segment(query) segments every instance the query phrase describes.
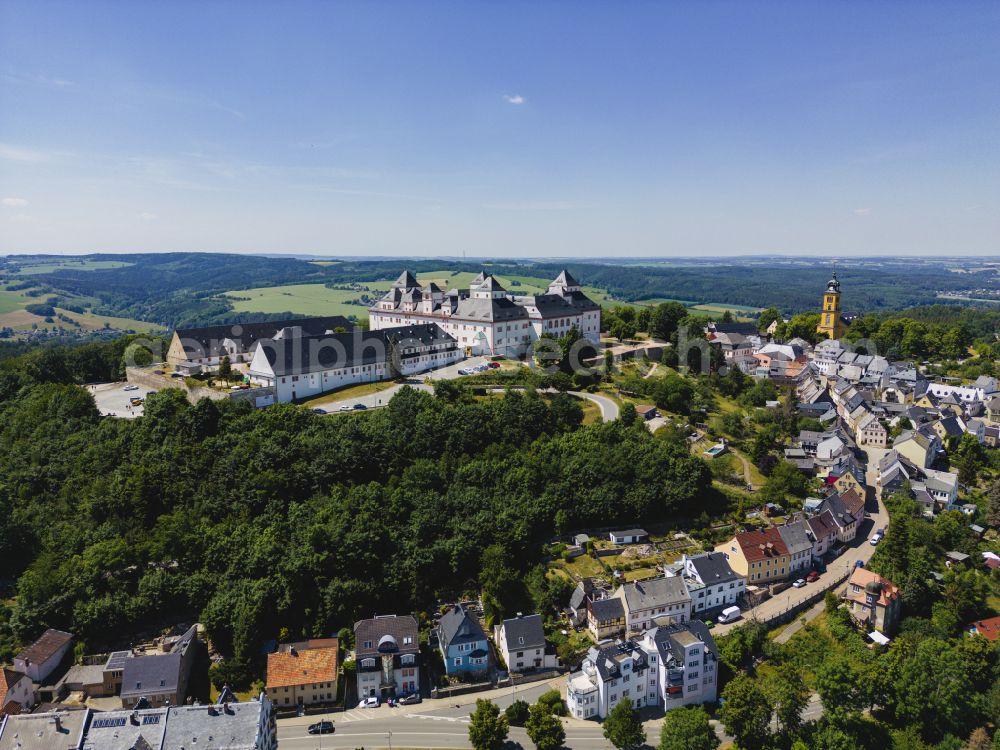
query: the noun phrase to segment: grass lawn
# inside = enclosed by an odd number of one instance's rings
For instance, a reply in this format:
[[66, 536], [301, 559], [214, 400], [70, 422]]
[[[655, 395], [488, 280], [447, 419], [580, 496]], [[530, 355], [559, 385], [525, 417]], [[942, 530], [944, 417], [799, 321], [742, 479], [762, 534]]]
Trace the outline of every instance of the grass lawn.
[[0, 314], [12, 312], [22, 309], [27, 298], [20, 292], [11, 291], [4, 289], [0, 289]]
[[339, 289], [330, 289], [321, 284], [298, 284], [225, 292], [224, 296], [238, 299], [230, 299], [235, 312], [279, 313], [284, 312], [306, 315], [319, 316], [332, 315], [355, 316], [359, 318], [367, 318], [367, 305], [348, 304], [348, 300], [357, 300], [364, 292]]
[[379, 393], [398, 384], [392, 381], [378, 381], [380, 382], [357, 384], [324, 394], [304, 402], [304, 406], [317, 407], [326, 404]]
[[582, 424], [587, 425], [594, 423], [601, 420], [601, 411], [599, 406], [595, 403], [587, 399], [579, 399], [583, 412], [583, 420]]
[[122, 330], [131, 330], [141, 333], [145, 333], [164, 330], [159, 326], [148, 322], [111, 316], [102, 316], [87, 312], [81, 314], [59, 308], [55, 308], [60, 312], [81, 324], [84, 329], [104, 329], [106, 322], [110, 327]]
[[623, 575], [626, 581], [631, 581], [656, 577], [659, 573], [658, 569], [654, 567], [645, 567], [636, 569], [625, 571]]
[[555, 569], [559, 569], [564, 570], [571, 574], [575, 579], [586, 577], [599, 577], [605, 575], [604, 569], [598, 561], [589, 555], [582, 555], [567, 562], [560, 559], [552, 561], [551, 566]]

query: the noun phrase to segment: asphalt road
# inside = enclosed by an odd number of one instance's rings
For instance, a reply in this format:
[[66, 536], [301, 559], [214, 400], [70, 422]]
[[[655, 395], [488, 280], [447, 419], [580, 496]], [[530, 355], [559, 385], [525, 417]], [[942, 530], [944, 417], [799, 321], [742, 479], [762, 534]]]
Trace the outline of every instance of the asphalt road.
[[99, 413], [104, 416], [112, 416], [124, 418], [134, 418], [143, 415], [143, 406], [131, 407], [129, 403], [130, 398], [137, 397], [145, 398], [152, 389], [140, 385], [137, 390], [129, 391], [123, 390], [130, 385], [126, 382], [113, 382], [109, 383], [92, 384], [85, 386], [88, 391], [93, 397]]
[[591, 401], [599, 406], [601, 411], [602, 419], [606, 422], [615, 421], [619, 416], [619, 408], [616, 402], [605, 396], [590, 393], [569, 391], [572, 395]]

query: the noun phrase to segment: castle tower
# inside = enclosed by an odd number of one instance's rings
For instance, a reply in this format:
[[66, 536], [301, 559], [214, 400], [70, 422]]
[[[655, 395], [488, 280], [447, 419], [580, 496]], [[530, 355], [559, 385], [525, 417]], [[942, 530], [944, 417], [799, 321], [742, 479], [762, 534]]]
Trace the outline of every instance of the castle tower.
[[841, 318], [840, 303], [840, 284], [834, 271], [832, 277], [828, 283], [823, 296], [823, 303], [817, 332], [831, 339], [840, 339], [846, 332], [846, 327]]

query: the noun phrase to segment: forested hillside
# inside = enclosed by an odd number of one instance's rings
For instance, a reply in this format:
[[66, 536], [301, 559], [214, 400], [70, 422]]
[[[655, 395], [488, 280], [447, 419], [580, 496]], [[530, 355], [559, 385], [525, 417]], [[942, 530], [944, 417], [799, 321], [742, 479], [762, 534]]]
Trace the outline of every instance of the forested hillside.
[[[38, 362], [13, 357], [0, 364], [0, 558], [17, 594], [9, 626], [20, 643], [50, 626], [73, 630], [92, 648], [119, 645], [106, 639], [195, 616], [207, 625], [215, 643], [230, 659], [231, 678], [242, 682], [265, 642], [285, 626], [293, 636], [330, 633], [374, 612], [433, 609], [439, 597], [454, 595], [480, 581], [508, 612], [528, 595], [524, 585], [557, 521], [563, 528], [701, 513], [708, 484], [707, 466], [681, 446], [651, 437], [643, 425], [598, 424], [581, 428], [582, 410], [570, 396], [511, 395], [482, 402], [444, 400], [406, 389], [386, 409], [366, 414], [322, 417], [290, 404], [255, 412], [205, 400], [192, 407], [174, 390], [150, 396], [144, 417], [136, 420], [100, 419], [89, 394], [77, 385], [38, 381]], [[529, 596], [545, 596], [543, 579]], [[62, 379], [78, 377], [70, 367]]]
[[[719, 259], [710, 263], [679, 260], [669, 265], [655, 262], [623, 264], [586, 262], [515, 261], [395, 260], [343, 260], [320, 264], [301, 259], [207, 253], [165, 253], [86, 257], [94, 263], [109, 263], [109, 257], [126, 264], [112, 267], [64, 268], [24, 277], [40, 284], [51, 292], [98, 300], [94, 313], [147, 321], [171, 328], [267, 316], [234, 313], [231, 302], [218, 296], [225, 291], [303, 283], [340, 284], [395, 279], [405, 268], [418, 273], [440, 271], [443, 265], [455, 272], [478, 272], [485, 267], [499, 275], [527, 275], [551, 280], [566, 266], [581, 283], [607, 291], [614, 299], [632, 302], [663, 298], [758, 307], [777, 306], [783, 315], [814, 311], [832, 268], [823, 264], [806, 265], [781, 259]], [[939, 292], [959, 292], [979, 288], [1000, 289], [1000, 279], [994, 269], [958, 272], [943, 261], [912, 262], [902, 258], [843, 262], [837, 269], [843, 285], [843, 309], [848, 312], [879, 312], [935, 303]], [[8, 259], [7, 268], [16, 268], [17, 259]]]

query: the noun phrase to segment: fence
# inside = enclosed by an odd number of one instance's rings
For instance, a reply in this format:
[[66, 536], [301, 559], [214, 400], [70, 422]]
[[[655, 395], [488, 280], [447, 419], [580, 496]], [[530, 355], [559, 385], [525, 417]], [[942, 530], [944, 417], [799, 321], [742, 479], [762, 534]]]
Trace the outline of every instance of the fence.
[[[827, 592], [835, 590], [848, 579], [852, 569], [848, 569], [835, 579], [832, 585], [825, 588], [813, 591], [802, 598], [790, 603], [784, 608], [772, 614], [761, 616], [754, 611], [753, 618], [768, 625], [778, 625], [792, 621], [800, 612], [822, 600]], [[780, 601], [780, 595], [768, 601]]]

